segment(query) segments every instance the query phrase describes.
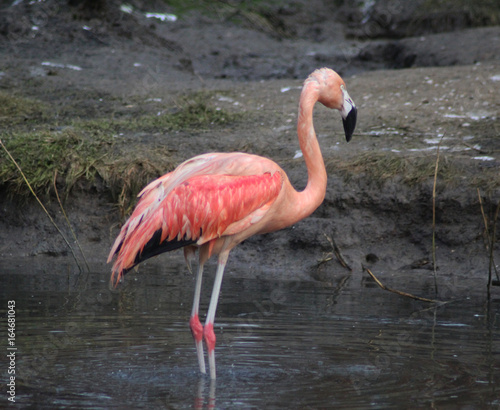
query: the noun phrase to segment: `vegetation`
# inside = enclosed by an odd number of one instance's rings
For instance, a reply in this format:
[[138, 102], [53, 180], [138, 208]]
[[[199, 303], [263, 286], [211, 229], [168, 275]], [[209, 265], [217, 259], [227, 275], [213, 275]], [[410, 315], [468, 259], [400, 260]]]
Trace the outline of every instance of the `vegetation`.
[[[75, 188], [93, 189], [108, 193], [123, 213], [127, 212], [141, 188], [154, 178], [173, 169], [183, 158], [177, 158], [175, 153], [180, 136], [186, 137], [192, 133], [201, 133], [210, 128], [228, 126], [242, 119], [242, 114], [237, 114], [220, 109], [210, 103], [215, 93], [198, 92], [179, 97], [172, 103], [157, 102], [145, 104], [142, 99], [113, 100], [104, 113], [97, 110], [88, 112], [88, 106], [74, 101], [71, 109], [64, 108], [51, 118], [48, 114], [57, 111], [50, 104], [23, 97], [0, 93], [0, 128], [6, 131], [0, 137], [5, 146], [22, 169], [36, 194], [48, 196], [56, 189], [65, 197]], [[387, 180], [396, 179], [410, 186], [418, 185], [432, 180], [435, 170], [435, 155], [405, 154], [387, 151], [375, 152], [371, 151], [351, 157], [326, 159], [326, 165], [329, 172], [342, 174], [347, 180], [360, 175], [372, 182], [382, 184]], [[465, 172], [470, 163], [443, 153], [437, 176], [438, 185], [463, 184], [481, 188], [487, 192], [500, 187], [500, 177], [495, 167], [482, 167], [480, 172]], [[0, 156], [0, 185], [5, 193], [17, 198], [28, 198], [30, 192], [18, 170], [8, 156], [3, 152]], [[161, 145], [138, 142], [138, 138], [146, 138], [153, 133], [161, 133], [165, 135]], [[463, 175], [471, 175], [466, 181]], [[74, 119], [78, 115], [85, 117]]]
[[[411, 157], [405, 156], [392, 152], [369, 152], [361, 155], [353, 159], [347, 159], [327, 162], [327, 168], [333, 172], [336, 170], [341, 172], [348, 178], [353, 175], [363, 174], [373, 180], [380, 182], [393, 178], [402, 178], [405, 183], [409, 185], [415, 185], [428, 180], [433, 177], [435, 168], [435, 158], [430, 156], [418, 157]], [[453, 180], [453, 176], [458, 174], [455, 164], [445, 161], [445, 163], [439, 170], [439, 175], [440, 180], [450, 182]]]
[[[326, 161], [327, 171], [334, 173], [341, 173], [347, 180], [357, 175], [362, 175], [373, 182], [381, 184], [390, 179], [399, 178], [404, 183], [410, 186], [414, 186], [433, 180], [436, 166], [436, 157], [432, 155], [419, 156], [385, 151], [387, 152], [368, 152], [352, 158], [332, 159]], [[479, 186], [488, 191], [494, 190], [500, 186], [500, 176], [496, 168], [483, 168], [480, 173], [470, 172], [465, 172], [465, 168], [471, 164], [453, 156], [449, 157], [445, 154], [441, 154], [437, 176], [438, 186], [445, 185], [455, 185], [464, 184], [474, 187]], [[473, 176], [464, 180], [463, 175], [473, 174]]]
[[[53, 191], [55, 177], [59, 189], [66, 195], [78, 184], [106, 187], [125, 213], [130, 201], [148, 181], [174, 168], [177, 162], [168, 147], [160, 147], [134, 143], [136, 132], [167, 132], [177, 130], [189, 131], [205, 129], [238, 121], [239, 115], [227, 112], [210, 105], [207, 93], [196, 93], [181, 97], [173, 107], [164, 107], [158, 114], [124, 115], [119, 118], [73, 119], [59, 119], [56, 125], [44, 114], [51, 111], [48, 104], [1, 93], [0, 126], [11, 131], [0, 136], [2, 142], [23, 171], [36, 194], [47, 195]], [[23, 198], [29, 196], [30, 192], [14, 163], [3, 153], [0, 157], [0, 184], [12, 197]], [[70, 125], [57, 125], [64, 120]]]
[[178, 104], [178, 106], [166, 112], [160, 112], [156, 114], [144, 114], [140, 116], [127, 116], [119, 118], [102, 118], [83, 121], [76, 121], [73, 125], [78, 128], [89, 131], [99, 132], [140, 131], [149, 131], [160, 130], [164, 131], [188, 129], [197, 129], [206, 128], [215, 125], [223, 125], [234, 121], [239, 116], [218, 109], [206, 103], [204, 99], [204, 93], [198, 93], [188, 98], [184, 97]]
[[36, 119], [41, 120], [45, 113], [45, 106], [40, 102], [30, 99], [8, 94], [4, 92], [0, 91], [0, 124], [2, 127], [25, 123], [29, 119], [33, 120]]

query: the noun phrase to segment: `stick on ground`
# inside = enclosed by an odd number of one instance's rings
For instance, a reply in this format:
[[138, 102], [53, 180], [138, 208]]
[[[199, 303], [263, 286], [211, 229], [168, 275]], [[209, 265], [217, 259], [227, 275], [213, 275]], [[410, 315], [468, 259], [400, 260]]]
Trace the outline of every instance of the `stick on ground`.
[[443, 303], [442, 301], [431, 299], [421, 297], [413, 295], [409, 293], [390, 288], [381, 283], [376, 277], [370, 270], [370, 269], [362, 265], [362, 269], [368, 273], [381, 289], [394, 293], [395, 293], [401, 296], [408, 297], [412, 299], [431, 303]]
[[352, 271], [352, 269], [348, 263], [347, 263], [335, 241], [333, 238], [325, 234], [324, 235], [330, 244], [335, 255], [337, 259], [342, 266], [350, 271]]

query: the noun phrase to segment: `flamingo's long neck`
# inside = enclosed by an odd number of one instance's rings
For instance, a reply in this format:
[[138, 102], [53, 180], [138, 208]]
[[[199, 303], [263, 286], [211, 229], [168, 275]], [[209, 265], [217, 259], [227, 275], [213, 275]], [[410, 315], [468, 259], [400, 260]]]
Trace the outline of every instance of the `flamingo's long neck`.
[[322, 155], [313, 124], [313, 108], [319, 97], [319, 84], [314, 78], [310, 78], [306, 82], [301, 95], [299, 108], [298, 129], [297, 128], [299, 143], [308, 171], [308, 180], [306, 188], [302, 191], [295, 194], [295, 207], [297, 214], [297, 220], [303, 219], [311, 214], [322, 202], [325, 196], [327, 181], [327, 175]]

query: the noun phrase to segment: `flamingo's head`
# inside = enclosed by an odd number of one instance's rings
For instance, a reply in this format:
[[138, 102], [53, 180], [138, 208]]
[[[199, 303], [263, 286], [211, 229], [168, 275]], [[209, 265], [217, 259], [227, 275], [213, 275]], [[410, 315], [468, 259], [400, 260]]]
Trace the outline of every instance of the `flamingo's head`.
[[346, 87], [344, 80], [334, 71], [328, 68], [323, 68], [313, 72], [309, 78], [317, 81], [319, 85], [319, 94], [318, 101], [329, 108], [339, 110], [342, 117], [345, 135], [347, 141], [350, 141], [356, 126], [357, 114], [357, 108], [348, 93]]

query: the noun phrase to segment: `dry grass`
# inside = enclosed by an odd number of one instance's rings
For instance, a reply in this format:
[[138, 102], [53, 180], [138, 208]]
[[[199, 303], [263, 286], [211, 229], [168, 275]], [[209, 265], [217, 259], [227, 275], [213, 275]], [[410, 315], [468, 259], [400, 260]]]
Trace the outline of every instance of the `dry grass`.
[[144, 147], [138, 150], [121, 153], [108, 161], [104, 161], [96, 166], [96, 171], [102, 181], [106, 181], [107, 188], [110, 190], [112, 198], [123, 216], [130, 212], [132, 206], [135, 204], [137, 195], [147, 183], [167, 172], [173, 170], [178, 163], [167, 149], [149, 148]]

